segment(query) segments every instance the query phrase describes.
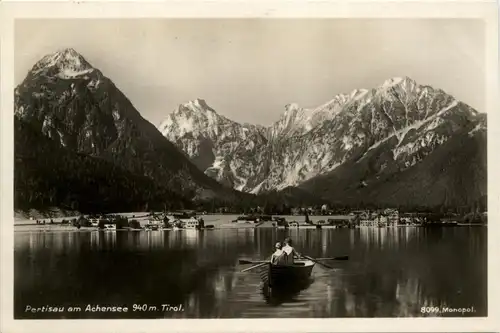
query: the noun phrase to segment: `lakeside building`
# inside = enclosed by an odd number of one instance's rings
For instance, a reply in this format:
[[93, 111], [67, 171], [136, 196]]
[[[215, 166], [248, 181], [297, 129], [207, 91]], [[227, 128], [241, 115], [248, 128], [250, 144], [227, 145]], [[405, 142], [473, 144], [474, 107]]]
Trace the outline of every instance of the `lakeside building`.
[[93, 218], [92, 218], [87, 221], [89, 221], [91, 226], [94, 227], [98, 227], [99, 223], [99, 219]]
[[188, 229], [197, 229], [199, 225], [199, 221], [197, 219], [193, 218], [188, 218], [190, 219], [185, 219], [181, 220], [181, 221], [183, 228]]
[[163, 225], [163, 219], [158, 216], [153, 216], [155, 217], [150, 218], [147, 220], [149, 225]]
[[383, 215], [379, 215], [376, 220], [379, 227], [383, 227], [388, 226], [388, 222], [389, 220], [387, 216]]
[[368, 219], [361, 219], [360, 222], [360, 226], [367, 227], [374, 227], [378, 226], [378, 223], [375, 218], [370, 218]]

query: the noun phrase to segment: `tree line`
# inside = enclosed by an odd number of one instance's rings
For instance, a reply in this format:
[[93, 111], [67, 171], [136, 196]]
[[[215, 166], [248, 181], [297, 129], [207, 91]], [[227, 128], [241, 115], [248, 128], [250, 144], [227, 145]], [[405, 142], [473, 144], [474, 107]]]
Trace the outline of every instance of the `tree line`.
[[352, 210], [371, 209], [396, 208], [401, 212], [421, 212], [441, 214], [458, 214], [463, 215], [487, 211], [487, 197], [483, 196], [470, 205], [458, 207], [442, 204], [430, 207], [407, 204], [391, 205], [391, 203], [377, 204], [361, 201], [353, 203], [332, 202], [303, 190], [290, 188], [282, 191], [273, 191], [258, 195], [242, 194], [227, 198], [215, 197], [203, 200], [190, 200], [187, 195], [158, 184], [148, 177], [132, 173], [106, 160], [62, 148], [60, 145], [33, 128], [27, 123], [15, 118], [14, 134], [15, 144], [15, 153], [14, 180], [15, 190], [14, 203], [16, 209], [22, 209], [56, 207], [88, 213], [102, 213], [132, 211], [167, 211], [181, 209], [192, 209], [214, 213], [224, 213], [245, 214], [260, 213], [268, 215], [290, 215], [299, 207], [313, 207], [317, 210], [322, 204], [327, 204], [331, 213], [342, 214]]

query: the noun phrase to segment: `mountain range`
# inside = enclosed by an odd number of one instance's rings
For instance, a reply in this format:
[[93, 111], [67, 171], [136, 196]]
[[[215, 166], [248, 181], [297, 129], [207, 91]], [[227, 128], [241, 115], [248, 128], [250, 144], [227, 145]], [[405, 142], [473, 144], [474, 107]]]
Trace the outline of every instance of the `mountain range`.
[[[223, 186], [203, 173], [186, 158], [173, 144], [163, 137], [156, 127], [142, 117], [125, 95], [99, 70], [95, 68], [73, 49], [65, 49], [44, 57], [34, 65], [23, 81], [15, 90], [15, 116], [17, 125], [15, 154], [16, 159], [23, 163], [16, 164], [16, 174], [23, 174], [26, 168], [31, 170], [27, 173], [38, 179], [53, 179], [49, 173], [58, 173], [58, 170], [68, 170], [60, 164], [58, 157], [46, 162], [48, 168], [39, 169], [37, 163], [30, 163], [22, 153], [31, 147], [22, 146], [29, 142], [17, 138], [28, 131], [42, 134], [52, 141], [53, 154], [67, 156], [69, 152], [84, 155], [86, 161], [92, 160], [103, 168], [114, 168], [121, 176], [132, 175], [142, 180], [146, 178], [165, 191], [176, 193], [179, 197], [198, 200], [214, 198], [230, 199], [241, 195], [241, 193]], [[103, 186], [102, 179], [87, 173], [85, 179], [79, 179], [79, 184], [66, 188], [63, 197], [85, 197], [90, 198], [99, 194]], [[36, 192], [41, 197], [45, 197], [47, 192], [36, 191], [37, 185], [20, 187], [21, 182], [28, 183], [26, 179], [15, 178], [15, 191]], [[121, 186], [109, 188], [109, 193], [119, 190]], [[85, 188], [87, 192], [72, 193], [79, 188]], [[63, 185], [53, 183], [53, 187], [63, 188]], [[38, 147], [34, 145], [30, 148], [36, 151]], [[88, 186], [89, 182], [94, 184], [93, 188]], [[53, 202], [56, 206], [60, 202]]]
[[441, 205], [460, 206], [473, 205], [486, 199], [486, 115], [480, 113], [442, 90], [419, 84], [409, 77], [389, 79], [373, 89], [359, 89], [347, 94], [340, 94], [321, 106], [310, 109], [301, 108], [296, 103], [288, 104], [279, 120], [267, 127], [237, 123], [218, 113], [200, 98], [181, 105], [166, 117], [158, 127], [162, 134], [180, 149], [206, 174], [220, 182], [238, 190], [257, 194], [275, 190], [279, 191], [289, 187], [298, 187], [337, 203], [360, 204], [434, 206]]
[[283, 115], [271, 126], [241, 124], [218, 113], [201, 98], [179, 105], [157, 128], [142, 117], [133, 105], [114, 83], [73, 49], [65, 49], [44, 57], [36, 63], [15, 91], [15, 180], [16, 206], [22, 207], [54, 205], [89, 211], [135, 209], [165, 206], [183, 207], [195, 201], [209, 201], [223, 205], [246, 202], [259, 203], [311, 204], [317, 202], [352, 205], [366, 204], [432, 206], [473, 206], [486, 200], [486, 117], [442, 90], [418, 84], [408, 77], [390, 79], [376, 88], [355, 90], [348, 94], [340, 94], [318, 108], [304, 109], [293, 103], [286, 105]]

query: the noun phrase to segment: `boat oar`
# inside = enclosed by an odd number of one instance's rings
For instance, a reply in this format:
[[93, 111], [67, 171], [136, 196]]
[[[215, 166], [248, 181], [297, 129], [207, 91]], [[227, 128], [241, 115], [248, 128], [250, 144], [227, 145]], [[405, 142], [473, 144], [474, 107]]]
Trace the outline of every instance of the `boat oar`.
[[[248, 264], [259, 264], [267, 261], [258, 260], [240, 259], [239, 260], [239, 264], [243, 264], [241, 265]], [[347, 256], [339, 256], [335, 257], [319, 258], [315, 258], [315, 260], [322, 260], [320, 261], [329, 260], [347, 260], [350, 258]]]
[[267, 262], [263, 262], [261, 263], [248, 268], [241, 271], [242, 273], [256, 268], [263, 266], [269, 263]]
[[323, 266], [328, 268], [333, 269], [334, 267], [328, 265], [323, 263], [322, 262], [308, 256], [301, 256], [303, 257], [310, 260]]
[[267, 261], [257, 260], [239, 259], [239, 260], [239, 264], [259, 264], [264, 262], [268, 262]]
[[336, 256], [338, 257], [322, 258], [314, 258], [317, 260], [347, 260], [350, 258], [347, 256]]

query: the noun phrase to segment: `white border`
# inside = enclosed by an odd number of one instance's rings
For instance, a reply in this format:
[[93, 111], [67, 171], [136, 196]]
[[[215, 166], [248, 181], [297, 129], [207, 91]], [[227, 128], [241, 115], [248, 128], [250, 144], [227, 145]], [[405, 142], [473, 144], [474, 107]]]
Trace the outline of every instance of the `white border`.
[[[499, 275], [498, 247], [499, 187], [500, 181], [498, 173], [493, 172], [499, 164], [499, 154], [494, 151], [499, 135], [498, 68], [498, 9], [495, 1], [399, 1], [385, 2], [372, 0], [368, 2], [354, 1], [266, 1], [258, 0], [236, 1], [183, 1], [122, 3], [114, 2], [88, 3], [78, 2], [36, 3], [20, 2], [0, 3], [1, 60], [0, 77], [1, 99], [0, 145], [1, 189], [0, 212], [1, 250], [0, 333], [21, 332], [114, 332], [207, 331], [213, 332], [234, 331], [271, 331], [280, 332], [313, 331], [317, 332], [340, 331], [404, 332], [409, 331], [500, 331], [499, 319], [495, 319], [494, 314], [499, 312], [499, 287], [497, 283]], [[488, 220], [488, 318], [468, 318], [368, 319], [301, 319], [281, 320], [277, 319], [143, 320], [13, 320], [13, 200], [12, 196], [13, 182], [13, 139], [12, 134], [14, 77], [13, 64], [14, 57], [13, 24], [15, 18], [115, 18], [121, 17], [142, 18], [179, 17], [253, 17], [276, 18], [300, 17], [337, 18], [479, 18], [485, 20], [487, 49], [486, 56], [487, 72], [486, 76], [488, 125]]]

